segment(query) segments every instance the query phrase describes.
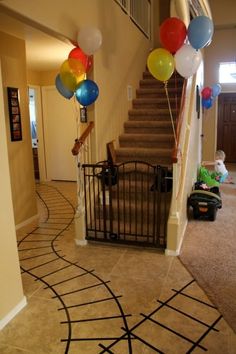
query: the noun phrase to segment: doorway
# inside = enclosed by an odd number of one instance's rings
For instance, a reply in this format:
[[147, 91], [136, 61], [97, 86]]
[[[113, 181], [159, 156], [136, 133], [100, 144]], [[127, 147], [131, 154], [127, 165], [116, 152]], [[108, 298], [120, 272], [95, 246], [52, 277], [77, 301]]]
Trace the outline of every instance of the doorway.
[[226, 162], [232, 163], [236, 163], [236, 142], [235, 138], [236, 134], [236, 93], [220, 93], [218, 101], [218, 116], [217, 139], [217, 149], [220, 149], [224, 151], [226, 155]]
[[30, 123], [31, 133], [32, 151], [33, 155], [34, 175], [36, 180], [40, 179], [39, 167], [38, 152], [38, 143], [37, 122], [37, 115], [36, 106], [35, 95], [36, 97], [35, 89], [31, 87], [30, 86], [28, 90], [29, 100], [29, 107]]

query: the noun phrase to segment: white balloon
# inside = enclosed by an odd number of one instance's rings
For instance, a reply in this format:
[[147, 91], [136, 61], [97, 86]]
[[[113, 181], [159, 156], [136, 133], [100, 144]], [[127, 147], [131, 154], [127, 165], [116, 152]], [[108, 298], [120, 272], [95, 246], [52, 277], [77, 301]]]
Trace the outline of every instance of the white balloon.
[[197, 71], [202, 61], [202, 55], [200, 50], [197, 50], [193, 48], [190, 44], [184, 44], [176, 53], [174, 57], [175, 61], [175, 67], [177, 72], [182, 76], [186, 78], [188, 78], [194, 75]]
[[79, 46], [85, 54], [90, 55], [94, 54], [100, 47], [102, 43], [102, 35], [99, 29], [92, 27], [87, 27], [89, 26], [80, 29], [77, 40]]

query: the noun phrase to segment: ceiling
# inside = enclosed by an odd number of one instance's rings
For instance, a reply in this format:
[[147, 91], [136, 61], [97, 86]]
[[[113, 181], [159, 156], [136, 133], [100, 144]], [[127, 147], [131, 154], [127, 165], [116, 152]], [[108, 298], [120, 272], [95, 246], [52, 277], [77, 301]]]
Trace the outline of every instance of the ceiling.
[[55, 70], [59, 69], [63, 61], [66, 60], [70, 51], [73, 47], [73, 45], [65, 42], [49, 35], [18, 20], [4, 13], [0, 10], [0, 31], [2, 31], [21, 39], [24, 39], [26, 44], [26, 51], [27, 65], [29, 69], [38, 71], [42, 71]]

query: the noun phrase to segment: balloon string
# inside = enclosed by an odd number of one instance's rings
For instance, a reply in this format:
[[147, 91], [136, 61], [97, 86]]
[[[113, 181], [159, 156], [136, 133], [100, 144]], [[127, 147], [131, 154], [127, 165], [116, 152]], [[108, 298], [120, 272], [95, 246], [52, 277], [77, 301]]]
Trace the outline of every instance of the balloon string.
[[175, 82], [175, 104], [176, 108], [175, 106], [176, 110], [176, 114], [178, 114], [178, 94], [177, 83], [177, 79], [176, 70], [174, 74]]
[[164, 86], [165, 90], [168, 103], [169, 113], [170, 113], [171, 121], [174, 137], [175, 143], [176, 148], [177, 146], [177, 139], [175, 129], [173, 117], [170, 103], [168, 92], [167, 86], [168, 82], [166, 81], [165, 80]]
[[78, 140], [79, 132], [79, 125], [80, 119], [79, 121], [80, 115], [80, 110], [78, 108], [78, 103], [75, 97], [75, 95], [74, 95], [73, 99], [74, 105], [73, 103], [75, 117], [76, 123], [76, 137]]

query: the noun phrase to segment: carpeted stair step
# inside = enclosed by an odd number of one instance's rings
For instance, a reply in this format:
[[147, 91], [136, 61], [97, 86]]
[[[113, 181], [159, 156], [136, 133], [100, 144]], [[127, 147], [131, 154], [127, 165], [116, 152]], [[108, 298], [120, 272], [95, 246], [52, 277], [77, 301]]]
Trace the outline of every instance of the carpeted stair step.
[[[158, 97], [158, 98], [162, 97], [166, 97], [166, 93], [164, 88], [162, 87], [152, 88], [154, 87], [148, 88], [150, 87], [143, 87], [145, 88], [140, 88], [136, 90], [136, 97], [139, 98], [143, 98], [147, 97], [152, 98]], [[182, 89], [182, 85], [181, 87], [173, 88], [168, 88], [168, 91], [169, 97], [176, 97], [176, 95], [180, 97], [181, 95]]]
[[[148, 181], [140, 181], [132, 184], [130, 181], [123, 180], [121, 184], [119, 180], [119, 198], [122, 200], [126, 199], [128, 201], [141, 201], [141, 202], [145, 201], [150, 200], [153, 198], [153, 193], [158, 193], [157, 189], [157, 185], [155, 183], [155, 178], [153, 175], [153, 178]], [[117, 194], [118, 194], [117, 188], [112, 187], [111, 190], [111, 194], [113, 198], [117, 198]], [[105, 195], [107, 199], [103, 202], [104, 198], [102, 194], [101, 193], [100, 199], [100, 203], [106, 203], [109, 199], [109, 195]], [[169, 199], [171, 192], [171, 187], [167, 187], [167, 191], [168, 197]], [[157, 196], [154, 197], [157, 198]]]
[[[168, 108], [160, 108], [154, 109], [141, 108], [137, 109], [130, 109], [128, 113], [129, 117], [129, 120], [136, 121], [161, 121], [166, 120], [166, 121], [170, 120], [170, 113]], [[176, 116], [177, 111], [175, 108], [171, 110], [173, 116]]]
[[172, 134], [173, 132], [170, 118], [168, 121], [132, 121], [132, 120], [124, 122], [124, 131], [125, 133], [134, 134], [155, 134], [159, 133], [164, 134]]
[[[136, 97], [132, 102], [132, 108], [128, 112], [128, 121], [124, 121], [124, 133], [119, 136], [119, 147], [115, 150], [117, 163], [132, 161], [142, 161], [154, 165], [161, 165], [166, 166], [171, 169], [172, 163], [172, 151], [174, 142], [173, 133], [173, 129], [171, 119], [171, 113], [175, 121], [178, 114], [183, 83], [184, 79], [175, 72], [166, 84], [154, 78], [146, 67], [146, 69], [140, 82], [139, 87], [136, 91]], [[166, 87], [168, 92], [169, 100], [171, 107], [171, 112], [169, 111], [168, 100], [166, 96]]]
[[174, 141], [173, 134], [127, 134], [129, 133], [120, 135], [119, 139], [120, 147], [127, 147], [158, 148], [167, 148], [171, 146], [173, 146]]
[[[154, 242], [153, 229], [153, 224], [150, 220], [149, 224], [145, 223], [141, 223], [141, 220], [137, 223], [134, 222], [130, 224], [129, 221], [124, 222], [122, 219], [118, 221], [113, 219], [112, 226], [108, 218], [106, 225], [106, 230], [107, 238], [112, 240], [113, 245], [115, 243], [114, 239], [114, 235], [118, 234], [120, 235], [119, 240], [123, 240], [132, 242], [136, 241], [140, 243], [151, 244]], [[101, 223], [99, 219], [93, 221], [99, 226], [95, 233], [94, 231], [88, 230], [88, 234], [87, 239], [90, 237], [96, 237], [96, 239], [104, 240], [104, 223]], [[164, 244], [165, 241], [163, 236], [164, 234], [164, 230], [165, 226], [161, 222], [160, 231], [161, 235], [160, 236], [160, 244]], [[110, 232], [112, 235], [111, 239], [109, 236]]]
[[[157, 203], [154, 200], [154, 195], [152, 195], [147, 203], [145, 200], [141, 203], [135, 203], [135, 201], [129, 202], [131, 201], [119, 199], [119, 206], [116, 200], [114, 198], [112, 205], [112, 211], [109, 204], [105, 206], [106, 208], [106, 217], [108, 218], [112, 217], [113, 220], [118, 220], [116, 219], [122, 220], [130, 218], [131, 222], [135, 223], [142, 219], [143, 222], [146, 223], [152, 220], [156, 212], [153, 205]], [[165, 213], [166, 203], [160, 199], [159, 204], [159, 209], [162, 215]], [[102, 216], [104, 212], [104, 209], [98, 206], [97, 211], [96, 209], [96, 214]]]
[[[182, 82], [184, 81], [184, 78], [181, 76], [175, 71], [169, 79], [168, 82], [169, 83], [177, 81]], [[163, 82], [158, 80], [153, 77], [153, 76], [149, 71], [147, 67], [146, 69], [143, 73], [143, 79], [153, 78], [161, 83], [163, 83]]]
[[[141, 180], [142, 182], [143, 183], [149, 183], [153, 184], [153, 180], [155, 179], [157, 175], [157, 171], [155, 170], [156, 166], [156, 164], [152, 165], [154, 164], [145, 163], [138, 161], [135, 161], [127, 163], [117, 162], [116, 161], [116, 165], [118, 169], [119, 179], [119, 186], [128, 183], [128, 185], [132, 184], [132, 180], [134, 180], [137, 185]], [[163, 171], [163, 175], [165, 176], [165, 172], [168, 176], [172, 175], [172, 166], [167, 165], [168, 169]]]
[[[133, 108], [137, 108], [136, 109], [141, 108], [144, 109], [142, 108], [158, 109], [156, 108], [166, 107], [168, 104], [167, 98], [166, 97], [156, 98], [151, 98], [147, 97], [145, 98], [141, 98], [133, 99]], [[174, 108], [174, 106], [176, 103], [176, 102], [175, 98], [169, 98], [170, 105]]]
[[[138, 200], [136, 201], [151, 199], [152, 194], [153, 195], [152, 191], [152, 187], [155, 183], [155, 178], [157, 177], [153, 174], [149, 176], [146, 178], [142, 175], [143, 180], [139, 180], [140, 176], [136, 173], [137, 181], [130, 180], [128, 175], [126, 179], [122, 179], [122, 175], [119, 175], [119, 196], [121, 199], [125, 199]], [[116, 197], [118, 192], [117, 193], [117, 188], [112, 187], [111, 191], [112, 195]]]
[[[139, 84], [140, 88], [146, 88], [144, 87], [155, 88], [164, 88], [164, 83], [155, 79], [156, 78], [151, 78], [147, 79], [144, 79], [140, 80]], [[173, 88], [177, 87], [182, 86], [182, 84], [181, 80], [179, 80], [175, 82], [168, 82], [167, 88], [169, 91], [169, 88]]]
[[172, 151], [172, 147], [164, 149], [165, 148], [140, 148], [136, 147], [132, 148], [120, 147], [116, 149], [116, 159], [117, 163], [121, 162], [134, 161], [134, 160], [143, 161], [151, 164], [158, 165], [168, 166], [171, 165], [172, 161], [171, 156]]
[[[143, 77], [140, 81], [140, 88], [147, 87], [152, 87], [154, 86], [156, 88], [165, 88], [165, 83], [155, 78], [147, 71], [143, 73]], [[176, 76], [172, 75], [172, 76], [168, 81], [166, 85], [167, 85], [167, 89], [171, 88], [175, 88], [182, 87], [184, 79], [180, 76]]]

